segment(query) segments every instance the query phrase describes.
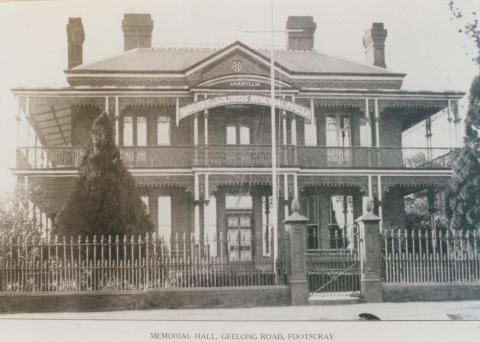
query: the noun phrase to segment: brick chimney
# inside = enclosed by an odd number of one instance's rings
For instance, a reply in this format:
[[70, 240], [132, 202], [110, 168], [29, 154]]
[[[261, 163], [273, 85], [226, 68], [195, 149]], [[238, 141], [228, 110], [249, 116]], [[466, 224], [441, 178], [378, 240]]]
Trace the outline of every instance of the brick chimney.
[[124, 34], [124, 51], [126, 51], [137, 48], [150, 48], [153, 28], [153, 22], [150, 14], [125, 14], [122, 23], [122, 27]]
[[286, 26], [287, 30], [302, 30], [298, 32], [288, 32], [287, 50], [313, 50], [314, 46], [314, 35], [316, 28], [316, 24], [313, 20], [313, 16], [289, 16], [287, 20]]
[[363, 44], [365, 48], [365, 53], [367, 62], [374, 65], [379, 67], [386, 68], [385, 55], [385, 42], [387, 35], [387, 31], [384, 27], [384, 23], [373, 23], [370, 29], [366, 30], [365, 34], [363, 38]]
[[84, 30], [81, 18], [69, 18], [69, 22], [66, 26], [67, 30], [68, 50], [68, 68], [70, 69], [83, 63], [83, 44], [85, 39]]

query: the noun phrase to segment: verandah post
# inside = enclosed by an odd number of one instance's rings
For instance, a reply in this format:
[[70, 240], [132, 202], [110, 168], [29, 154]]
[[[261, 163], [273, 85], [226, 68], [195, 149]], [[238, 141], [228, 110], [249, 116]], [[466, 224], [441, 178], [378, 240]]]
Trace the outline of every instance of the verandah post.
[[383, 302], [383, 291], [381, 275], [381, 265], [380, 226], [380, 218], [372, 213], [371, 214], [371, 206], [368, 212], [356, 220], [359, 226], [360, 236], [360, 246], [359, 246], [361, 269], [361, 294], [365, 302]]
[[290, 263], [289, 272], [290, 301], [291, 305], [304, 305], [308, 304], [308, 300], [309, 294], [306, 273], [307, 272], [305, 255], [306, 243], [306, 222], [308, 222], [307, 218], [299, 214], [300, 205], [295, 198], [292, 203], [292, 214], [284, 221], [286, 230], [290, 237], [289, 254], [290, 255], [289, 262]]

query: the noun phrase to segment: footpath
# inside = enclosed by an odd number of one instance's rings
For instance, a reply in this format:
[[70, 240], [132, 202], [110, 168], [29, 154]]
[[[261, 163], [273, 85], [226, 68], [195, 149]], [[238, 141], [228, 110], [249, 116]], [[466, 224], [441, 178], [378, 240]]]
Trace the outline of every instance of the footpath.
[[150, 321], [154, 320], [179, 321], [205, 321], [209, 320], [216, 321], [356, 321], [361, 320], [358, 314], [365, 313], [377, 316], [381, 321], [457, 321], [480, 320], [480, 301], [458, 301], [456, 302], [420, 302], [398, 303], [353, 304], [341, 305], [319, 305], [301, 306], [238, 308], [230, 309], [172, 309], [133, 311], [89, 312], [45, 313], [11, 314], [0, 314], [0, 320], [7, 319], [17, 319], [104, 320], [139, 320]]

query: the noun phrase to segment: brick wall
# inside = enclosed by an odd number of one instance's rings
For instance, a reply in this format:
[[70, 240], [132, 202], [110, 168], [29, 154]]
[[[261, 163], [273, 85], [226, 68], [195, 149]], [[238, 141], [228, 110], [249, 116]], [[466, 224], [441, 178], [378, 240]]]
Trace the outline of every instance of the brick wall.
[[389, 302], [427, 301], [468, 300], [476, 300], [480, 299], [480, 284], [387, 284], [383, 283], [383, 289], [384, 301]]
[[289, 286], [277, 286], [251, 287], [171, 289], [144, 291], [135, 291], [120, 293], [88, 293], [72, 294], [62, 293], [52, 294], [0, 295], [0, 312], [4, 313], [25, 312], [77, 312], [123, 310], [163, 309], [186, 308], [215, 308], [270, 306], [281, 306], [290, 304]]

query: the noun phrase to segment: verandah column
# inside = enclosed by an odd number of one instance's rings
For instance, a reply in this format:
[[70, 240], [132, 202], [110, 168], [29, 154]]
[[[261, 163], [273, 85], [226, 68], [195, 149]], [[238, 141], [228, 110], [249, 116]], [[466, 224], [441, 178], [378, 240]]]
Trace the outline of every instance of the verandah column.
[[383, 230], [383, 205], [382, 201], [383, 201], [382, 181], [382, 177], [379, 175], [377, 175], [377, 184], [378, 204], [378, 213], [380, 221], [379, 222], [379, 227], [381, 233]]
[[432, 150], [431, 152], [432, 144], [432, 134], [431, 123], [431, 119], [429, 116], [425, 121], [425, 125], [426, 133], [425, 133], [427, 149], [427, 161], [431, 161], [432, 159]]
[[[209, 113], [208, 109], [204, 111], [204, 155], [204, 159], [203, 161], [207, 167], [208, 163], [208, 147], [209, 141], [208, 137], [209, 133], [208, 126], [208, 119]], [[204, 98], [207, 99], [207, 95], [205, 95]]]
[[115, 98], [115, 111], [114, 115], [115, 125], [115, 141], [118, 147], [119, 143], [119, 119], [120, 121], [119, 114], [119, 98], [117, 95]]
[[379, 127], [380, 115], [378, 102], [378, 98], [375, 98], [374, 101], [374, 111], [375, 129], [376, 147], [381, 147], [380, 140], [380, 131]]
[[[294, 165], [297, 165], [297, 147], [296, 149], [297, 143], [297, 130], [296, 119], [296, 115], [292, 115], [291, 118], [291, 143], [293, 147], [293, 156], [294, 160], [293, 161]], [[291, 100], [294, 104], [295, 102], [295, 96], [293, 95], [291, 96]], [[295, 198], [297, 198], [297, 195], [295, 191]]]
[[194, 232], [195, 242], [198, 243], [200, 238], [200, 209], [199, 204], [200, 206], [199, 189], [199, 176], [197, 172], [195, 172], [194, 175]]

